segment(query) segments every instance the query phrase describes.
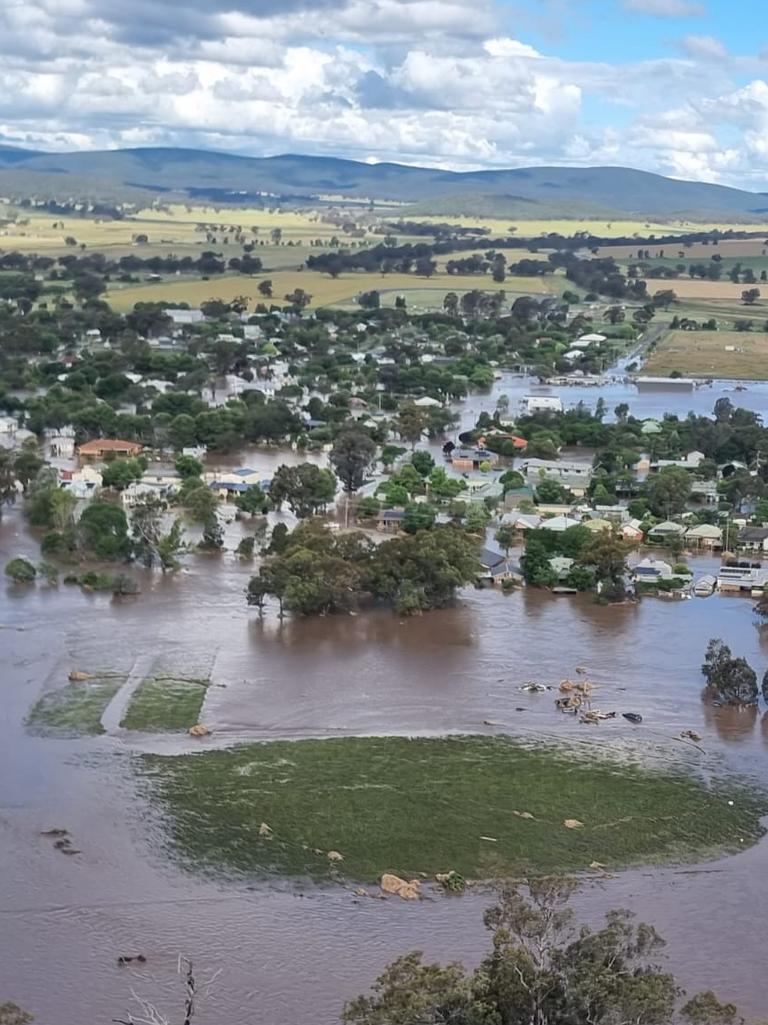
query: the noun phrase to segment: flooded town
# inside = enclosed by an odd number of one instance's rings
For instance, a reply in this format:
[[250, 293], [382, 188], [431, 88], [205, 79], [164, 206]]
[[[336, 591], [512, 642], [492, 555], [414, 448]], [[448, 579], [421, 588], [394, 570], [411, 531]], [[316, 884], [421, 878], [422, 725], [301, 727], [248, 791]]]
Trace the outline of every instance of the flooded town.
[[[447, 216], [445, 181], [427, 168], [331, 161], [321, 172], [308, 157], [237, 158], [224, 174], [213, 152], [115, 148], [96, 155], [97, 177], [63, 151], [54, 156], [0, 146], [0, 850], [0, 1025], [252, 1025], [574, 1025], [734, 1025], [767, 1017], [761, 976], [768, 809], [768, 322], [760, 285], [768, 280], [768, 241], [753, 194], [719, 186], [700, 209], [682, 179], [653, 177], [641, 221], [626, 181], [605, 207], [597, 201], [621, 168], [589, 170], [557, 185], [594, 217], [557, 220], [550, 200], [557, 169], [503, 173], [484, 203]], [[547, 216], [520, 216], [520, 195], [530, 187]], [[444, 171], [453, 188], [468, 188], [464, 173]]]

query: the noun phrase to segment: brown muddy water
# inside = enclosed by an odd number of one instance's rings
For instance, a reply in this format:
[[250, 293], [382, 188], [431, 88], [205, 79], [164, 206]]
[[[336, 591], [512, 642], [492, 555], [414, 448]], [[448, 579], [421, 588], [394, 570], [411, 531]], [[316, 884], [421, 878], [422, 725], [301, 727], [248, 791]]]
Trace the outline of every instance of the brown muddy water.
[[[529, 678], [555, 683], [583, 663], [601, 686], [599, 706], [643, 713], [642, 728], [618, 720], [588, 732], [639, 758], [655, 758], [683, 727], [702, 732], [705, 755], [688, 748], [684, 757], [764, 780], [768, 763], [766, 713], [724, 713], [703, 705], [699, 667], [708, 637], [719, 634], [762, 673], [768, 662], [768, 631], [757, 628], [749, 601], [729, 597], [602, 609], [589, 601], [524, 592], [505, 598], [495, 591], [467, 592], [455, 608], [405, 622], [388, 613], [298, 622], [259, 618], [242, 600], [248, 570], [226, 557], [194, 559], [189, 570], [169, 579], [143, 575], [141, 599], [120, 602], [70, 589], [0, 587], [0, 853], [0, 1001], [11, 998], [32, 1011], [43, 1025], [98, 1025], [133, 1010], [132, 990], [178, 1016], [182, 998], [175, 967], [179, 953], [194, 959], [200, 983], [218, 972], [207, 997], [204, 986], [196, 1020], [201, 1025], [332, 1025], [345, 999], [366, 989], [389, 959], [420, 947], [431, 957], [476, 960], [486, 945], [481, 912], [492, 900], [488, 893], [418, 903], [354, 901], [349, 891], [213, 881], [181, 872], [167, 855], [162, 828], [136, 789], [131, 750], [120, 735], [78, 740], [41, 739], [27, 735], [22, 720], [43, 690], [63, 685], [70, 668], [130, 670], [140, 659], [159, 658], [170, 668], [211, 671], [213, 683], [203, 717], [223, 739], [492, 730], [579, 741], [588, 729], [552, 712], [552, 695], [523, 694], [518, 687]], [[590, 919], [612, 906], [630, 906], [656, 925], [669, 941], [670, 965], [687, 988], [713, 987], [748, 1013], [765, 1014], [762, 979], [768, 842], [733, 858], [694, 869], [635, 870], [590, 887], [579, 898], [580, 910]], [[33, 546], [12, 514], [0, 527], [0, 561]], [[53, 827], [67, 827], [81, 855], [64, 858], [40, 832]], [[116, 966], [117, 956], [142, 952], [148, 961], [137, 968]], [[176, 750], [189, 742], [179, 739], [154, 743], [159, 750]]]

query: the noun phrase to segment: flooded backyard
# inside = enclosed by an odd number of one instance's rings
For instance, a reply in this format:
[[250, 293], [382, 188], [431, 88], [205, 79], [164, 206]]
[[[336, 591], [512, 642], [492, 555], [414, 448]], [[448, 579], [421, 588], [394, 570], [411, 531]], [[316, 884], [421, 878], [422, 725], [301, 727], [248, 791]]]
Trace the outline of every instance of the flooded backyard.
[[[214, 733], [203, 745], [249, 739], [323, 737], [363, 734], [511, 733], [535, 740], [598, 741], [638, 761], [681, 757], [708, 772], [764, 779], [768, 758], [768, 720], [762, 710], [734, 713], [703, 704], [699, 668], [707, 639], [720, 635], [761, 674], [768, 664], [768, 631], [758, 629], [748, 600], [720, 597], [669, 604], [654, 600], [616, 609], [527, 590], [507, 597], [491, 590], [466, 592], [456, 607], [406, 622], [389, 613], [279, 623], [271, 614], [261, 620], [242, 598], [249, 570], [227, 557], [191, 560], [191, 568], [172, 578], [142, 577], [143, 596], [122, 602], [66, 588], [0, 589], [3, 745], [0, 749], [0, 840], [3, 852], [0, 911], [5, 944], [0, 969], [0, 994], [30, 1008], [41, 1022], [71, 1025], [112, 1020], [131, 1008], [132, 990], [171, 1011], [181, 1006], [176, 964], [179, 953], [192, 957], [201, 980], [220, 973], [198, 1008], [200, 1025], [261, 1021], [282, 1025], [325, 1025], [335, 1021], [344, 1000], [366, 989], [388, 959], [415, 947], [432, 957], [477, 960], [486, 945], [481, 913], [493, 898], [482, 892], [418, 903], [358, 901], [349, 889], [200, 876], [182, 870], [169, 855], [164, 822], [136, 781], [136, 748], [116, 727], [106, 736], [71, 740], [30, 736], [23, 721], [43, 691], [64, 686], [71, 668], [125, 674], [150, 655], [181, 671], [211, 674], [203, 717]], [[768, 905], [761, 879], [768, 865], [766, 842], [738, 856], [693, 869], [633, 870], [590, 886], [578, 900], [589, 919], [611, 906], [626, 905], [641, 912], [668, 938], [671, 964], [685, 986], [714, 988], [750, 1013], [762, 1012], [762, 922]], [[601, 708], [642, 713], [645, 723], [637, 728], [620, 718], [592, 729], [554, 711], [552, 695], [521, 692], [528, 679], [556, 683], [579, 665], [588, 667]], [[0, 527], [2, 560], [27, 545], [14, 513]], [[140, 749], [174, 752], [193, 743], [182, 736], [145, 738]], [[64, 858], [42, 831], [66, 827], [79, 854]], [[700, 751], [673, 739], [684, 728], [703, 735]], [[142, 952], [144, 965], [117, 967], [117, 956]]]

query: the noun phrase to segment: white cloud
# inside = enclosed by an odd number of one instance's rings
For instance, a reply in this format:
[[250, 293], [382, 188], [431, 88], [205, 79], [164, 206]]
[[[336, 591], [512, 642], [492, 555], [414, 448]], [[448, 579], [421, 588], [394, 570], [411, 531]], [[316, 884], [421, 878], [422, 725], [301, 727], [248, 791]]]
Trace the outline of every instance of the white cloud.
[[624, 5], [628, 11], [659, 17], [667, 18], [690, 17], [700, 17], [706, 15], [706, 9], [703, 4], [690, 0], [624, 0]]
[[680, 46], [684, 53], [693, 58], [705, 60], [725, 60], [729, 59], [729, 53], [723, 43], [715, 37], [706, 35], [687, 35], [680, 42]]
[[[0, 137], [26, 145], [54, 149], [148, 145], [200, 146], [258, 155], [294, 151], [460, 168], [519, 166], [529, 164], [622, 164], [684, 176], [764, 187], [768, 145], [768, 86], [757, 58], [729, 57], [717, 38], [691, 35], [678, 42], [684, 56], [621, 63], [560, 59], [532, 46], [498, 18], [490, 0], [188, 0], [183, 10], [169, 0], [135, 0], [130, 8], [120, 0], [6, 0], [0, 6]], [[625, 0], [625, 8], [668, 17], [697, 12], [699, 5], [683, 0]]]

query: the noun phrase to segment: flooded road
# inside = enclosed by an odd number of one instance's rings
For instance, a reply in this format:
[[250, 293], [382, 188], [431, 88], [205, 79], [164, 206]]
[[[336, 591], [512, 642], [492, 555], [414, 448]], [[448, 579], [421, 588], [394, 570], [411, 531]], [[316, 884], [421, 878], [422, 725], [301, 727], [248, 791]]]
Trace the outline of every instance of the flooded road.
[[[132, 990], [174, 1014], [182, 1007], [176, 964], [179, 953], [193, 958], [200, 982], [220, 972], [197, 1012], [199, 1025], [331, 1025], [345, 1000], [366, 989], [389, 959], [414, 947], [434, 958], [477, 960], [486, 944], [481, 915], [492, 896], [480, 893], [419, 903], [356, 901], [346, 889], [290, 891], [286, 886], [204, 879], [183, 873], [167, 856], [163, 827], [137, 787], [131, 747], [119, 737], [59, 741], [28, 736], [22, 720], [42, 692], [64, 685], [70, 669], [129, 671], [149, 655], [180, 672], [212, 673], [204, 717], [218, 739], [501, 730], [536, 738], [603, 741], [633, 758], [657, 760], [677, 755], [710, 772], [736, 771], [764, 780], [768, 763], [768, 722], [762, 710], [736, 714], [703, 706], [699, 668], [707, 639], [720, 635], [761, 674], [768, 664], [768, 631], [757, 628], [749, 601], [730, 597], [603, 609], [586, 598], [560, 598], [529, 591], [505, 597], [494, 591], [466, 592], [456, 607], [406, 622], [389, 613], [282, 623], [246, 608], [243, 592], [250, 568], [224, 556], [191, 559], [189, 569], [173, 577], [142, 575], [142, 597], [121, 602], [69, 588], [0, 588], [2, 744], [0, 748], [0, 930], [0, 999], [13, 999], [33, 1012], [43, 1025], [80, 1025], [111, 1021], [132, 1008]], [[578, 899], [588, 918], [619, 904], [637, 909], [669, 939], [670, 964], [687, 987], [713, 987], [748, 1013], [764, 1013], [762, 925], [768, 906], [762, 879], [768, 866], [768, 842], [726, 861], [691, 870], [632, 871], [600, 884]], [[642, 712], [646, 721], [638, 729], [619, 719], [592, 730], [554, 712], [551, 694], [527, 694], [518, 688], [530, 678], [554, 684], [582, 664], [601, 685], [594, 703], [602, 708]], [[15, 512], [0, 526], [0, 561], [35, 545], [20, 530]], [[80, 855], [64, 858], [41, 831], [66, 827]], [[704, 753], [671, 740], [684, 727], [702, 732]], [[144, 953], [146, 965], [117, 967], [119, 954]]]

